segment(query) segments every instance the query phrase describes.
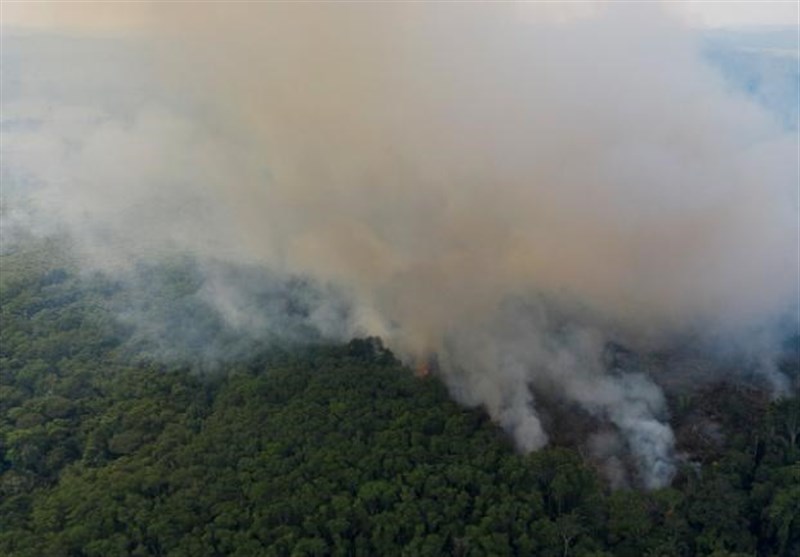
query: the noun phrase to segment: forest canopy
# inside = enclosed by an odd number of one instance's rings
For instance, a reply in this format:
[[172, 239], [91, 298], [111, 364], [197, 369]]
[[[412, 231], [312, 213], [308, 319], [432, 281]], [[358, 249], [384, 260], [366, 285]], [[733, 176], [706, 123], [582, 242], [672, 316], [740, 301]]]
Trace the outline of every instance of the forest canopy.
[[[671, 423], [686, 459], [671, 487], [654, 490], [611, 489], [597, 465], [564, 435], [549, 448], [526, 455], [517, 454], [509, 437], [480, 410], [455, 405], [437, 376], [417, 377], [374, 337], [339, 343], [265, 343], [246, 358], [220, 363], [214, 370], [148, 357], [148, 347], [112, 309], [124, 295], [122, 286], [104, 275], [83, 273], [46, 242], [35, 249], [2, 254], [0, 384], [0, 553], [11, 556], [208, 555], [421, 555], [794, 556], [800, 555], [800, 403], [797, 398], [773, 401], [752, 387], [713, 384], [671, 399]], [[175, 299], [192, 290], [191, 274], [166, 267], [150, 269]], [[569, 431], [570, 422], [555, 425]]]

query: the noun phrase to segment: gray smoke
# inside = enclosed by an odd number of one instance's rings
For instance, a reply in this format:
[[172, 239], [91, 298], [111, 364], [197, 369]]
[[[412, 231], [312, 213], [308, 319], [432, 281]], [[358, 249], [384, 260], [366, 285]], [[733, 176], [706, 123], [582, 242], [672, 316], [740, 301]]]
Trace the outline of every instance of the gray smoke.
[[[646, 369], [613, 369], [603, 356], [612, 340], [642, 352], [669, 348], [688, 336], [715, 350], [737, 344], [778, 389], [787, 387], [773, 363], [775, 319], [797, 310], [797, 140], [760, 105], [731, 90], [702, 57], [693, 33], [652, 5], [612, 5], [589, 17], [554, 19], [552, 6], [497, 4], [173, 4], [147, 5], [137, 16], [153, 67], [119, 78], [136, 82], [131, 100], [86, 108], [76, 99], [54, 110], [41, 85], [21, 77], [19, 89], [41, 93], [5, 101], [9, 111], [36, 122], [35, 129], [18, 129], [3, 153], [18, 175], [25, 176], [41, 219], [69, 231], [92, 262], [105, 268], [125, 268], [137, 259], [188, 251], [201, 260], [267, 268], [278, 276], [310, 277], [347, 299], [348, 319], [341, 319], [337, 304], [321, 303], [306, 317], [326, 339], [374, 333], [409, 361], [437, 356], [441, 374], [459, 401], [485, 407], [525, 451], [543, 447], [549, 438], [537, 412], [537, 392], [572, 402], [600, 422], [612, 424], [638, 463], [644, 486], [666, 485], [674, 470], [673, 444], [662, 393]], [[281, 330], [283, 313], [254, 303], [241, 283], [218, 269], [206, 273], [200, 293], [233, 328], [243, 331]], [[38, 60], [45, 67], [62, 61], [44, 48]]]

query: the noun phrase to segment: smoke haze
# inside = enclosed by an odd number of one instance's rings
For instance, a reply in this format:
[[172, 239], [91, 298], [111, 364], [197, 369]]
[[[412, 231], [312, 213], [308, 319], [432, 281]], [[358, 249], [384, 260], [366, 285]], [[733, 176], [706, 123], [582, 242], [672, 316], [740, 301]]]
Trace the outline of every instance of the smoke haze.
[[[120, 79], [142, 87], [130, 103], [88, 110], [75, 102], [16, 138], [3, 154], [17, 173], [34, 183], [32, 220], [66, 228], [93, 262], [108, 269], [160, 253], [188, 251], [201, 259], [264, 267], [282, 275], [309, 277], [350, 301], [347, 313], [322, 303], [315, 318], [325, 338], [377, 334], [409, 362], [437, 356], [441, 374], [459, 401], [485, 407], [525, 451], [544, 447], [549, 437], [537, 412], [536, 392], [564, 398], [615, 429], [640, 466], [639, 482], [650, 488], [667, 484], [674, 471], [674, 443], [661, 390], [645, 370], [611, 369], [606, 358], [609, 341], [642, 351], [669, 349], [686, 337], [706, 349], [741, 354], [779, 392], [790, 387], [774, 365], [779, 319], [796, 320], [798, 301], [798, 140], [773, 114], [729, 86], [702, 57], [696, 35], [656, 5], [613, 5], [568, 17], [548, 4], [249, 4], [156, 4], [138, 12], [152, 59], [160, 61]], [[236, 328], [256, 330], [279, 313], [243, 301], [240, 281], [210, 264], [202, 294]], [[45, 112], [46, 99], [13, 101], [14, 114]]]

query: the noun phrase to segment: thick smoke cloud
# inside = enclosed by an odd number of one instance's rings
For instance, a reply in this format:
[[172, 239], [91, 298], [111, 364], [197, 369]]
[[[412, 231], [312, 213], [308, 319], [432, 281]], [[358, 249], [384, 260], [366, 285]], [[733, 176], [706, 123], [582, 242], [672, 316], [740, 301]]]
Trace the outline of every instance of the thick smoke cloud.
[[419, 350], [466, 317], [482, 314], [509, 293], [538, 290], [576, 299], [622, 319], [669, 325], [726, 317], [738, 322], [772, 313], [794, 295], [796, 231], [796, 144], [757, 106], [731, 94], [698, 56], [690, 37], [653, 9], [617, 9], [597, 18], [561, 25], [545, 24], [505, 6], [280, 6], [194, 14], [196, 60], [211, 77], [210, 90], [260, 138], [271, 179], [226, 183], [223, 193], [246, 235], [262, 240], [253, 248], [295, 270], [352, 282], [392, 321], [401, 321], [409, 346]]
[[[612, 370], [605, 357], [610, 340], [642, 351], [666, 348], [689, 336], [703, 346], [727, 347], [759, 332], [758, 346], [743, 345], [750, 361], [759, 361], [777, 389], [787, 385], [772, 363], [770, 330], [776, 318], [797, 310], [798, 285], [797, 140], [764, 109], [732, 91], [702, 59], [693, 35], [654, 6], [624, 4], [563, 21], [546, 5], [474, 4], [169, 4], [145, 11], [166, 102], [195, 107], [177, 115], [143, 105], [79, 135], [69, 124], [55, 137], [73, 137], [79, 148], [43, 145], [39, 139], [11, 154], [18, 166], [35, 170], [43, 152], [57, 154], [46, 172], [30, 170], [44, 186], [37, 191], [45, 211], [73, 229], [96, 260], [124, 259], [170, 249], [311, 278], [345, 292], [355, 308], [337, 331], [335, 319], [326, 319], [325, 335], [377, 334], [411, 362], [433, 358], [455, 396], [467, 404], [483, 405], [525, 451], [540, 448], [549, 440], [537, 410], [536, 392], [561, 397], [616, 428], [649, 488], [666, 484], [674, 471], [673, 436], [668, 426], [663, 393], [645, 370]], [[202, 294], [239, 328], [262, 319], [223, 275], [212, 273]]]

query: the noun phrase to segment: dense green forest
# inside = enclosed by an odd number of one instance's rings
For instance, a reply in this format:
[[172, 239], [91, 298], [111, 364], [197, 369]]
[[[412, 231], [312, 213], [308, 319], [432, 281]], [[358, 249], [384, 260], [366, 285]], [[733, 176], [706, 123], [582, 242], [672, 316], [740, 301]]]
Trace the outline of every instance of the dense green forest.
[[[435, 377], [417, 378], [375, 339], [357, 339], [341, 345], [268, 343], [240, 358], [199, 373], [196, 366], [147, 357], [147, 348], [111, 309], [124, 294], [119, 284], [99, 274], [82, 274], [49, 246], [2, 255], [0, 363], [0, 555], [9, 556], [320, 556], [324, 555], [419, 556], [800, 556], [800, 403], [796, 398], [772, 401], [751, 388], [716, 384], [671, 398], [674, 426], [686, 461], [671, 487], [654, 491], [610, 490], [593, 464], [576, 447], [557, 442], [548, 449], [522, 456], [482, 411], [458, 407]], [[197, 287], [179, 274], [165, 275], [166, 295], [179, 297]], [[696, 430], [700, 418], [714, 421], [714, 435]]]

